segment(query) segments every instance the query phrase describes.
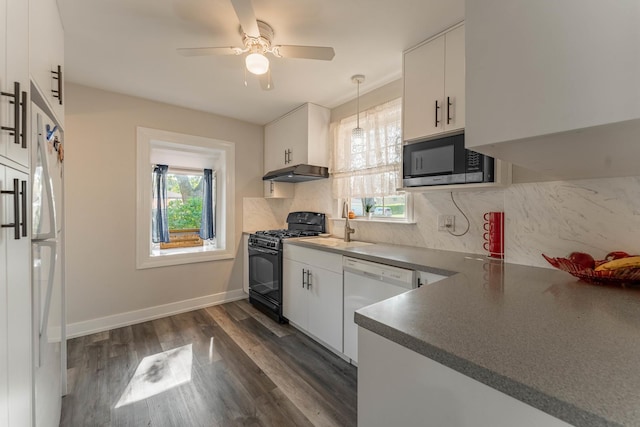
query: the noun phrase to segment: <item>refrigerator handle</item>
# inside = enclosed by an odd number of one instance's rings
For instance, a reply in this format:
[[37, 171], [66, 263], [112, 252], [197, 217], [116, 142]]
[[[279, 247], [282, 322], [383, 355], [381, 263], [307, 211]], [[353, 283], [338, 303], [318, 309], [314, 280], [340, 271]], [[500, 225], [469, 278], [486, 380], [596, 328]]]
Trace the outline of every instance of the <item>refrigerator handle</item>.
[[27, 127], [28, 99], [28, 95], [26, 91], [22, 91], [21, 96], [21, 102], [22, 108], [21, 115], [22, 113], [21, 130], [21, 148], [26, 149], [27, 147], [27, 138], [28, 140]]
[[22, 213], [22, 237], [28, 237], [28, 233], [27, 202], [27, 180], [22, 180], [21, 183], [21, 191]]

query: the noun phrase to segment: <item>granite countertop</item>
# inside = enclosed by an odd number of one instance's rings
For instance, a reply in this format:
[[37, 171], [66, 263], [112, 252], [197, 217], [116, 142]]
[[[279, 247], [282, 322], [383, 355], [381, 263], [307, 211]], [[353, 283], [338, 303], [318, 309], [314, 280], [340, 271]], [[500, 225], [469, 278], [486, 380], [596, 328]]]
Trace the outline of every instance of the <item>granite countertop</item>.
[[640, 289], [605, 287], [586, 284], [561, 271], [505, 263], [478, 255], [394, 245], [378, 244], [344, 249], [317, 245], [300, 239], [287, 239], [286, 243], [328, 251], [371, 261], [451, 276], [446, 279], [358, 310], [355, 319], [359, 325], [569, 423], [579, 426], [640, 425]]

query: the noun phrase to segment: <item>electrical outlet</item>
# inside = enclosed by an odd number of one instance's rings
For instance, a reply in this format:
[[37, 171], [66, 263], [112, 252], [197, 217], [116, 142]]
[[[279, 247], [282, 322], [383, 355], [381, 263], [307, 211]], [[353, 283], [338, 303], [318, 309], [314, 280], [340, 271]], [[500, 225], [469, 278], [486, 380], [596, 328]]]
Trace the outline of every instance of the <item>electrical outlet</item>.
[[455, 216], [453, 215], [438, 215], [438, 231], [448, 231], [446, 230], [453, 232], [455, 231]]

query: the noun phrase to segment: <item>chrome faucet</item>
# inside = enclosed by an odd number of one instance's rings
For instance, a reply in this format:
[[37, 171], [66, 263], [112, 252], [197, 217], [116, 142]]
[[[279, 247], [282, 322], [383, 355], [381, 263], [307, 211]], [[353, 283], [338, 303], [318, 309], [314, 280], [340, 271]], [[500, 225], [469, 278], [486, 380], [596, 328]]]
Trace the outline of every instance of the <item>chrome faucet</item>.
[[348, 205], [346, 201], [343, 204], [342, 217], [345, 218], [344, 243], [345, 242], [350, 242], [351, 240], [351, 234], [355, 233], [355, 229], [349, 227], [349, 216]]

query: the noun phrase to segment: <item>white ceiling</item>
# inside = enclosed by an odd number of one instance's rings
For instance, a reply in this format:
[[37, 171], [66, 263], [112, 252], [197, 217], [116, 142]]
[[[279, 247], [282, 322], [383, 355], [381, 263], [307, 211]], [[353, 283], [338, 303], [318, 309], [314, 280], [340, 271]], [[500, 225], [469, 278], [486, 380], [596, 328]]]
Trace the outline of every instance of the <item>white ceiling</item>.
[[242, 46], [237, 18], [229, 0], [58, 0], [65, 31], [65, 81], [72, 82], [214, 113], [263, 125], [308, 101], [332, 108], [354, 98], [356, 88], [349, 78], [355, 74], [366, 74], [366, 80], [361, 86], [362, 94], [401, 77], [402, 51], [462, 20], [464, 15], [464, 0], [253, 0], [256, 17], [274, 27], [274, 44], [333, 46], [336, 54], [332, 62], [270, 57], [274, 90], [261, 91], [258, 80], [250, 73], [247, 78], [248, 87], [244, 87], [244, 59], [236, 56], [184, 57], [176, 53], [177, 47]]

